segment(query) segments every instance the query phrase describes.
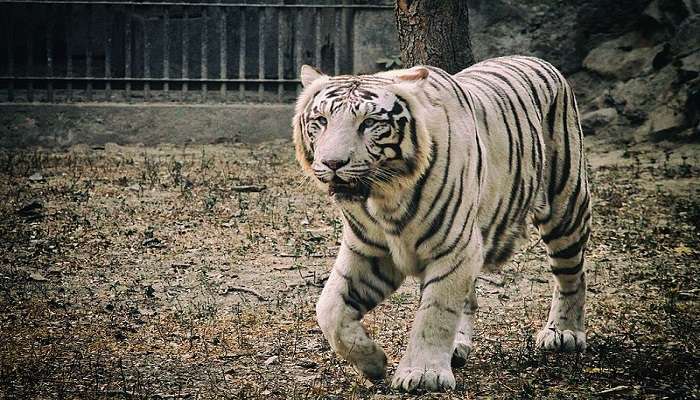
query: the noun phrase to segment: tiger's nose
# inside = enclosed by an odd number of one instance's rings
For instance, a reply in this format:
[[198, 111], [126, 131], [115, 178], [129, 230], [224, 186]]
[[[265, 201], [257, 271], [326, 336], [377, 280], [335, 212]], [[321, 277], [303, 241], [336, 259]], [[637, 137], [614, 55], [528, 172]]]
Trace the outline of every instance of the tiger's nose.
[[336, 171], [349, 163], [349, 159], [345, 159], [347, 160], [323, 160], [322, 163], [327, 166], [330, 170]]

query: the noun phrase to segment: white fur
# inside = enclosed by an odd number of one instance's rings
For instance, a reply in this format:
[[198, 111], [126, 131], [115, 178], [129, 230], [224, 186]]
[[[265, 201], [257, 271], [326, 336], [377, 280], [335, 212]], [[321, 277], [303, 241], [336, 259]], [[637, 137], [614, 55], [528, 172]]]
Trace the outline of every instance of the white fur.
[[[323, 89], [341, 84], [362, 86], [362, 77], [329, 78], [308, 67], [302, 68], [303, 91], [298, 100], [294, 120], [294, 139], [300, 164], [325, 188], [335, 175], [347, 181], [365, 164], [373, 171], [389, 161], [370, 161], [368, 153], [373, 140], [357, 131], [366, 117], [376, 110], [389, 108], [400, 99], [406, 102], [416, 128], [415, 138], [400, 144], [401, 155], [417, 159], [415, 172], [376, 184], [366, 202], [338, 202], [344, 221], [342, 244], [332, 272], [317, 304], [318, 323], [333, 349], [369, 377], [382, 377], [387, 366], [384, 352], [367, 335], [360, 322], [363, 315], [396, 290], [406, 276], [415, 276], [421, 281], [422, 293], [407, 348], [392, 379], [392, 386], [409, 392], [416, 389], [443, 390], [456, 387], [450, 361], [462, 364], [472, 349], [473, 315], [477, 307], [474, 287], [476, 277], [485, 262], [498, 263], [507, 257], [524, 235], [526, 214], [540, 218], [553, 217], [539, 226], [544, 236], [556, 230], [562, 220], [569, 217], [562, 211], [576, 179], [586, 179], [581, 154], [570, 149], [578, 149], [580, 137], [574, 135], [578, 122], [575, 107], [562, 114], [570, 92], [563, 78], [537, 59], [514, 58], [482, 63], [447, 79], [440, 70], [419, 67], [374, 75], [387, 84], [370, 87], [376, 95], [375, 101], [353, 107], [329, 107]], [[569, 257], [570, 249], [587, 230], [588, 217], [569, 237], [558, 238], [547, 245], [553, 269], [559, 271], [548, 322], [536, 340], [541, 348], [555, 350], [583, 350], [585, 346], [585, 281], [582, 273], [565, 275], [561, 272], [583, 262], [583, 250]], [[541, 68], [540, 79], [532, 74], [541, 108], [537, 110], [533, 99], [530, 106], [508, 105], [502, 97], [484, 94], [491, 90], [480, 82], [480, 74], [499, 70], [499, 61], [510, 62], [512, 68]], [[564, 148], [572, 170], [562, 192], [550, 200], [545, 195], [547, 178], [547, 165], [555, 155], [560, 159]], [[552, 119], [572, 133], [564, 145], [560, 135], [547, 135], [544, 114], [550, 107], [558, 112]], [[308, 133], [303, 123], [319, 116], [307, 114], [312, 110], [325, 118], [325, 127]], [[534, 134], [510, 138], [504, 131], [519, 124], [532, 127]], [[347, 166], [331, 172], [323, 161], [348, 158]], [[585, 181], [575, 205], [584, 212], [588, 206]], [[517, 120], [494, 109], [498, 107], [515, 107]], [[521, 99], [534, 98], [527, 90], [518, 87], [517, 94]], [[508, 217], [508, 213], [523, 204], [523, 215]], [[410, 202], [419, 187], [421, 195], [417, 205]], [[383, 150], [385, 158], [396, 156], [395, 150]], [[528, 184], [517, 191], [519, 179]], [[520, 161], [512, 169], [513, 156]], [[503, 247], [512, 242], [512, 249]]]

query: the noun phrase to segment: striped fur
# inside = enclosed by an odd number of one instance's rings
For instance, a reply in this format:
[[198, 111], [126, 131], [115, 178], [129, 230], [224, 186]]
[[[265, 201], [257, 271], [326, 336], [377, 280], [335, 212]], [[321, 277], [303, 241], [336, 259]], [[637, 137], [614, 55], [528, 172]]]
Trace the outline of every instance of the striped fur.
[[525, 237], [528, 221], [535, 223], [545, 243], [556, 285], [548, 321], [537, 337], [537, 346], [550, 350], [578, 351], [585, 349], [585, 293], [584, 252], [590, 233], [590, 202], [581, 131], [574, 94], [563, 76], [551, 65], [536, 58], [516, 56], [486, 60], [452, 76], [435, 67], [421, 67], [366, 76], [325, 76], [307, 66], [302, 69], [303, 91], [298, 100], [293, 125], [297, 158], [304, 170], [332, 195], [344, 220], [343, 240], [336, 263], [316, 307], [319, 324], [332, 347], [368, 377], [382, 377], [386, 367], [385, 354], [366, 334], [359, 320], [398, 288], [406, 275], [419, 277], [422, 293], [408, 346], [394, 376], [392, 386], [408, 391], [420, 388], [435, 390], [454, 388], [455, 382], [450, 365], [462, 365], [471, 348], [472, 316], [477, 307], [474, 289], [475, 279], [481, 268], [506, 263]]

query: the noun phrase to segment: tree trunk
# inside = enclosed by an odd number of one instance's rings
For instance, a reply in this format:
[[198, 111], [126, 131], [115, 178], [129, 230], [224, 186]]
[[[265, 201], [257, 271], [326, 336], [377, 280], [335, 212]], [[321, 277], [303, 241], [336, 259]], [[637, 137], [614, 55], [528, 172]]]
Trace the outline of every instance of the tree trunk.
[[406, 67], [417, 65], [429, 65], [439, 67], [453, 74], [469, 66], [474, 63], [469, 35], [468, 9], [466, 0], [397, 0], [395, 8], [401, 55], [401, 59]]

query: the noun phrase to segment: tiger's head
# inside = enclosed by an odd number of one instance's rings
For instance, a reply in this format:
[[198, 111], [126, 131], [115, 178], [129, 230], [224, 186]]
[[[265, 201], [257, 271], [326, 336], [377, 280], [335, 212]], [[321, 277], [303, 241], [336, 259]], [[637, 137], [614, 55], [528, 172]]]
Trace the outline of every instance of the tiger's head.
[[338, 201], [361, 201], [371, 197], [381, 198], [413, 184], [424, 172], [430, 161], [432, 142], [424, 126], [422, 115], [423, 105], [422, 86], [428, 75], [428, 70], [420, 67], [407, 70], [386, 72], [373, 75], [331, 77], [323, 74], [312, 67], [304, 65], [301, 71], [301, 79], [304, 89], [297, 101], [293, 125], [297, 160], [305, 171], [311, 176]]

